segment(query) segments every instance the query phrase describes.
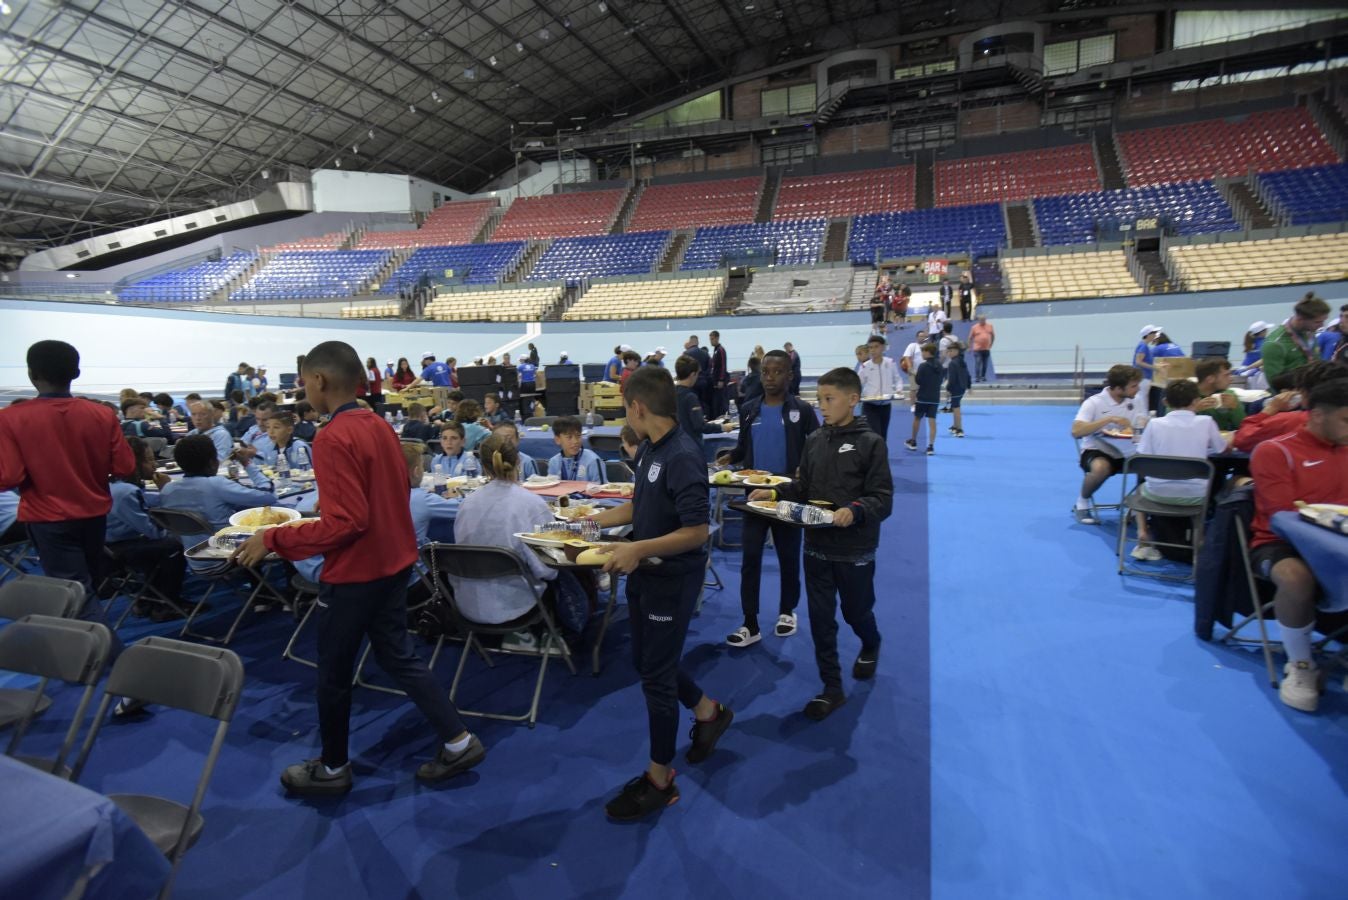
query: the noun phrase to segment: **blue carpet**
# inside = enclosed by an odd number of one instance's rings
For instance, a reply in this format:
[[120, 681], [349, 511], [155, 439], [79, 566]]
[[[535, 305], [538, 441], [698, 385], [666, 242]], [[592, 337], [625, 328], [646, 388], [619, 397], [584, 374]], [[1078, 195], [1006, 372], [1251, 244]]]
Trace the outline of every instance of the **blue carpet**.
[[[236, 644], [249, 671], [247, 691], [207, 798], [205, 834], [183, 863], [178, 895], [196, 898], [272, 897], [627, 896], [752, 895], [897, 898], [1340, 897], [1342, 837], [1348, 829], [1348, 700], [1335, 677], [1315, 717], [1285, 710], [1267, 685], [1259, 655], [1195, 640], [1188, 587], [1115, 575], [1112, 527], [1078, 527], [1067, 513], [1080, 479], [1067, 432], [1070, 408], [969, 408], [964, 441], [941, 435], [933, 459], [895, 447], [896, 511], [885, 527], [877, 581], [885, 653], [875, 683], [849, 687], [852, 701], [824, 724], [808, 723], [798, 710], [819, 688], [807, 631], [734, 652], [719, 642], [739, 621], [735, 553], [716, 554], [725, 589], [711, 594], [690, 635], [686, 660], [705, 688], [737, 710], [737, 720], [715, 755], [700, 767], [677, 761], [683, 800], [650, 823], [615, 827], [602, 816], [603, 801], [645, 762], [645, 716], [626, 653], [626, 623], [612, 630], [599, 679], [550, 666], [539, 726], [477, 725], [490, 753], [483, 767], [442, 789], [418, 788], [411, 772], [433, 743], [422, 721], [400, 698], [358, 689], [352, 741], [358, 788], [344, 800], [303, 804], [284, 798], [276, 780], [281, 767], [317, 752], [311, 670], [279, 659], [292, 623], [278, 613], [246, 620]], [[107, 726], [82, 782], [96, 789], [190, 795], [211, 726], [169, 711], [140, 722]], [[498, 707], [525, 702], [533, 669], [514, 659], [489, 672], [473, 661], [460, 700]], [[66, 694], [24, 749], [54, 744]], [[764, 560], [764, 608], [773, 609], [775, 558]], [[452, 646], [436, 671], [447, 685], [459, 650]], [[845, 668], [858, 645], [844, 625], [840, 642]], [[896, 409], [890, 435], [905, 435], [909, 417]], [[1102, 500], [1117, 496], [1117, 481], [1106, 484]]]

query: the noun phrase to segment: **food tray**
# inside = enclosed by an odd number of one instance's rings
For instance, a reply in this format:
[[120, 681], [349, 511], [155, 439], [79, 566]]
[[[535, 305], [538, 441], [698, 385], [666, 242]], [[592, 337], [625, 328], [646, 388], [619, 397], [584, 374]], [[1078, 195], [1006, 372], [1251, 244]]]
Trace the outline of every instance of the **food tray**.
[[808, 529], [833, 528], [832, 523], [810, 524], [779, 516], [775, 510], [770, 511], [765, 508], [756, 507], [746, 500], [735, 499], [728, 502], [727, 506], [734, 510], [770, 519], [776, 522], [797, 528]]

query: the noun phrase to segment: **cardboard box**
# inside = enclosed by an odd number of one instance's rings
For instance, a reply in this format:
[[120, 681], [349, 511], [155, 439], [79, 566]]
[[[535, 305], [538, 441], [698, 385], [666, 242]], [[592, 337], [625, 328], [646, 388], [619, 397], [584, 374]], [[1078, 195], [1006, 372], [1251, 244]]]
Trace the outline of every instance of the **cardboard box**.
[[1185, 380], [1194, 376], [1196, 361], [1188, 357], [1162, 357], [1154, 361], [1155, 370], [1153, 378], [1153, 386], [1163, 389], [1171, 383], [1177, 381]]

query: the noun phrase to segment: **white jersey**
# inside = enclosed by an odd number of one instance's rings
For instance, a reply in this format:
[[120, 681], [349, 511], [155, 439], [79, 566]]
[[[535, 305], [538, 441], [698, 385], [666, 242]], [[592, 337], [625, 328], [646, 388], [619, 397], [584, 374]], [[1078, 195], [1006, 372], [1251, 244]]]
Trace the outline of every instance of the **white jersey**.
[[[1086, 399], [1081, 405], [1075, 417], [1075, 422], [1092, 422], [1111, 416], [1119, 416], [1131, 423], [1138, 411], [1145, 411], [1145, 402], [1135, 398], [1125, 398], [1116, 402], [1106, 389]], [[1104, 451], [1123, 449], [1105, 442], [1094, 433], [1083, 438], [1082, 449], [1092, 449]]]
[[859, 371], [862, 387], [861, 393], [862, 399], [892, 394], [900, 390], [902, 385], [898, 368], [893, 358], [883, 357], [878, 364], [872, 360], [863, 361]]

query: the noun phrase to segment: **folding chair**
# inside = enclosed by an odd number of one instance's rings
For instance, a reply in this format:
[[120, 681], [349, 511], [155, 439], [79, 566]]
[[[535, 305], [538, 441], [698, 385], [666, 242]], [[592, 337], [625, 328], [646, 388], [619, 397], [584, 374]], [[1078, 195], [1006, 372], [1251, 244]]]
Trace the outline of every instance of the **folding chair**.
[[143, 439], [145, 443], [155, 457], [157, 458], [162, 456], [167, 447], [167, 439], [160, 437], [148, 437]]
[[[406, 696], [406, 692], [401, 689], [377, 684], [365, 680], [363, 672], [372, 650], [368, 642], [357, 665], [353, 679], [353, 685], [399, 696]], [[427, 590], [426, 600], [408, 607], [409, 614], [418, 612], [427, 606], [435, 596], [435, 589], [421, 560], [417, 560], [416, 567], [419, 581]], [[427, 667], [433, 671], [447, 638], [443, 633], [438, 636], [430, 658], [427, 662]], [[479, 646], [479, 653], [490, 666], [490, 661]]]
[[526, 427], [539, 427], [545, 425], [551, 425], [559, 417], [555, 416], [545, 416], [541, 417], [531, 417], [526, 419], [524, 423]]
[[704, 572], [704, 579], [694, 611], [694, 615], [700, 615], [707, 589], [719, 590], [723, 589], [724, 585], [712, 561], [712, 550], [716, 540], [716, 536], [721, 527], [720, 523], [712, 522], [709, 527], [708, 541], [705, 545], [707, 556]]
[[[77, 616], [83, 607], [85, 596], [84, 586], [77, 582], [43, 576], [29, 575], [0, 584], [0, 619], [18, 620], [30, 615], [37, 615], [68, 619]], [[0, 687], [0, 728], [6, 727], [21, 719], [33, 703], [34, 691]], [[50, 705], [50, 698], [38, 692], [36, 704], [30, 715], [42, 714]]]
[[319, 585], [305, 578], [297, 573], [291, 578], [291, 587], [295, 591], [296, 609], [300, 602], [307, 602], [307, 608], [303, 616], [299, 620], [282, 654], [283, 658], [314, 668], [318, 667], [317, 662], [294, 653], [294, 646], [301, 632], [313, 613], [319, 592]]
[[607, 481], [613, 483], [631, 483], [635, 480], [632, 468], [624, 461], [615, 459], [613, 460], [605, 460], [605, 476]]
[[[1193, 581], [1207, 513], [1207, 502], [1214, 471], [1212, 463], [1207, 459], [1136, 454], [1124, 460], [1117, 548], [1119, 574], [1143, 575], [1170, 580]], [[1195, 568], [1186, 576], [1178, 576], [1162, 572], [1154, 572], [1128, 566], [1125, 561], [1128, 526], [1132, 511], [1152, 516], [1187, 519], [1190, 523], [1191, 541], [1187, 545], [1153, 541], [1152, 545], [1191, 550]], [[1205, 483], [1202, 503], [1186, 506], [1154, 501], [1144, 496], [1141, 491], [1141, 484], [1144, 477], [1175, 480], [1188, 479], [1203, 479]], [[1127, 489], [1129, 474], [1137, 479], [1131, 492]]]
[[[211, 582], [210, 586], [189, 612], [179, 637], [193, 637], [226, 646], [230, 642], [242, 620], [252, 608], [257, 597], [265, 590], [283, 604], [287, 599], [272, 588], [261, 571], [231, 563], [217, 571], [196, 571], [192, 574]], [[224, 583], [237, 596], [241, 595], [234, 583], [241, 576], [250, 577], [257, 583], [242, 604], [224, 637], [191, 630], [191, 626], [217, 588]], [[205, 539], [216, 530], [199, 514], [185, 510], [154, 508], [147, 511], [151, 520], [168, 534], [179, 539]]]
[[169, 859], [172, 869], [159, 897], [169, 897], [181, 856], [199, 839], [205, 824], [199, 810], [243, 688], [244, 668], [238, 656], [228, 649], [208, 647], [161, 637], [148, 637], [124, 650], [111, 669], [105, 692], [70, 778], [77, 782], [115, 697], [123, 697], [143, 703], [171, 707], [215, 719], [218, 724], [202, 771], [189, 806], [158, 796], [110, 794], [108, 798], [127, 814]]
[[[456, 604], [450, 579], [477, 580], [516, 578], [532, 592], [533, 588], [525, 562], [513, 551], [497, 547], [432, 543], [421, 551], [431, 573], [431, 582], [457, 628], [465, 635], [465, 643], [449, 692], [450, 701], [454, 700], [470, 651], [477, 650], [491, 668], [487, 651], [510, 655], [534, 655], [540, 657], [539, 671], [529, 710], [520, 716], [459, 709], [463, 715], [517, 722], [524, 721], [532, 728], [536, 723], [541, 693], [551, 648], [555, 644], [572, 674], [576, 673], [570, 649], [560, 635], [551, 615], [540, 600], [526, 613], [510, 621], [497, 624], [480, 623], [465, 616]], [[506, 650], [484, 647], [478, 635], [505, 635], [520, 631], [541, 623], [546, 631], [541, 649], [536, 652]]]
[[621, 436], [590, 434], [588, 438], [590, 449], [606, 459], [610, 457], [616, 460], [620, 458], [622, 450]]
[[33, 546], [30, 541], [24, 539], [0, 546], [0, 585], [11, 578], [24, 577], [27, 573], [23, 565], [30, 556], [36, 559]]
[[[1099, 514], [1101, 510], [1115, 510], [1120, 509], [1120, 504], [1098, 504], [1095, 500], [1094, 494], [1090, 500], [1090, 509], [1093, 517], [1098, 521], [1101, 519]], [[1080, 458], [1083, 451], [1081, 438], [1073, 438], [1077, 453], [1078, 467]], [[1098, 488], [1095, 495], [1099, 494]]]
[[[111, 582], [118, 594], [128, 594], [129, 602], [113, 627], [119, 629], [135, 607], [150, 593], [156, 601], [171, 608], [185, 618], [188, 614], [188, 610], [156, 588], [153, 583], [154, 579], [164, 565], [182, 555], [181, 544], [171, 556], [156, 561], [148, 571], [139, 571], [128, 564], [114, 547], [104, 545], [104, 555], [113, 568], [99, 585], [99, 593]], [[107, 602], [109, 611], [116, 595]]]
[[[0, 669], [40, 677], [40, 682], [27, 709], [17, 723], [6, 750], [7, 755], [59, 777], [68, 778], [71, 772], [64, 764], [82, 727], [97, 684], [106, 670], [113, 647], [113, 635], [105, 624], [39, 615], [27, 615], [0, 631]], [[23, 756], [18, 755], [19, 745], [44, 699], [50, 702], [45, 692], [51, 678], [85, 687], [58, 754], [52, 759]]]

